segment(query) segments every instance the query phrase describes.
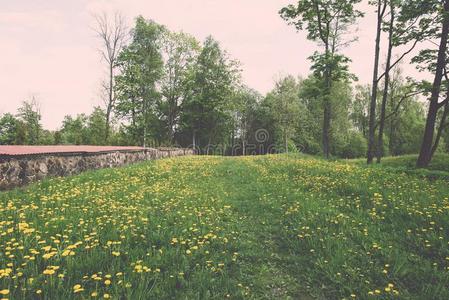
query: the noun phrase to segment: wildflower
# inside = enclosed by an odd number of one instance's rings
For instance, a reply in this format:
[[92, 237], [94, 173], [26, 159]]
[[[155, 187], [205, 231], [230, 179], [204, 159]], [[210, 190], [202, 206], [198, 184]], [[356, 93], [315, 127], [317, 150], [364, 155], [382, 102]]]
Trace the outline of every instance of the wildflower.
[[55, 272], [55, 270], [51, 269], [47, 269], [43, 271], [43, 274], [46, 275], [53, 275]]
[[78, 293], [84, 291], [84, 290], [80, 284], [76, 284], [73, 288], [74, 293]]
[[69, 256], [74, 256], [75, 254], [75, 252], [71, 250], [64, 250], [62, 254], [60, 255], [64, 257]]

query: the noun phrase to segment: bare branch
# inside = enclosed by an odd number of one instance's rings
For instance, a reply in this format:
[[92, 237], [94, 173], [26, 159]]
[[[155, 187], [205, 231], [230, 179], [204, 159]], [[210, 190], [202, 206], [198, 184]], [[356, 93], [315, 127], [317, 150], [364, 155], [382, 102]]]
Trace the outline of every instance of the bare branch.
[[106, 138], [108, 137], [109, 131], [109, 124], [115, 100], [114, 85], [115, 85], [114, 78], [114, 73], [119, 55], [125, 44], [127, 35], [127, 30], [124, 17], [117, 11], [112, 19], [105, 13], [99, 15], [95, 15], [96, 26], [94, 30], [101, 41], [102, 46], [101, 46], [100, 51], [102, 58], [106, 61], [108, 69], [108, 79], [102, 82], [102, 90], [105, 91], [107, 96], [105, 100], [106, 112]]

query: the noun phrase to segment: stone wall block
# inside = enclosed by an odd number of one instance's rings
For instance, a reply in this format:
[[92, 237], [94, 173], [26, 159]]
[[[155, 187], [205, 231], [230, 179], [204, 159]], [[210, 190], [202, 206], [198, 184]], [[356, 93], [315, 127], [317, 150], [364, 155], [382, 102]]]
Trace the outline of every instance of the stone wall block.
[[0, 158], [0, 190], [3, 190], [19, 186], [48, 177], [66, 176], [80, 173], [87, 170], [116, 167], [127, 165], [141, 161], [195, 154], [192, 149], [165, 149], [146, 148], [148, 149], [137, 151], [119, 151], [103, 153], [98, 153], [86, 155], [80, 154], [67, 155], [61, 154], [47, 154], [20, 156], [9, 156], [5, 158]]

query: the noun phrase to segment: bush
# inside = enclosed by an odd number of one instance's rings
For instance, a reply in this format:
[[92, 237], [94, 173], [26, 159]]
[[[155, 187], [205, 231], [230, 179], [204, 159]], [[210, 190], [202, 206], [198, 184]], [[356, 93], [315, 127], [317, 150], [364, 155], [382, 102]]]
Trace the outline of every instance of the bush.
[[353, 131], [350, 134], [345, 145], [344, 144], [343, 148], [336, 154], [344, 158], [356, 158], [365, 156], [367, 151], [367, 141], [365, 137], [361, 133]]

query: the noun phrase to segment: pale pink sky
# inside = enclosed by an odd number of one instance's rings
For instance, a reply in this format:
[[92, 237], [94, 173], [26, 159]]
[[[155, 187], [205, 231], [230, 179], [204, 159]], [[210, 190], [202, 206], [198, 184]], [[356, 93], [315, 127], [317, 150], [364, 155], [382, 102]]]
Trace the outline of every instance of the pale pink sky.
[[[0, 113], [15, 112], [20, 103], [32, 95], [36, 95], [41, 105], [44, 128], [58, 129], [65, 114], [89, 113], [94, 105], [100, 104], [98, 89], [105, 72], [98, 51], [99, 43], [91, 29], [94, 13], [120, 11], [125, 15], [130, 26], [137, 14], [152, 19], [172, 30], [183, 30], [202, 40], [209, 34], [213, 35], [234, 58], [241, 61], [244, 81], [249, 86], [263, 93], [271, 89], [275, 79], [282, 75], [289, 74], [307, 76], [310, 65], [307, 59], [316, 48], [314, 43], [307, 40], [305, 32], [297, 33], [293, 27], [286, 24], [278, 15], [278, 10], [294, 0], [102, 0], [75, 0], [71, 1], [51, 0], [0, 0], [2, 8], [0, 12]], [[371, 81], [375, 21], [372, 7], [364, 4], [360, 7], [369, 13], [358, 25], [359, 41], [343, 51], [353, 60], [351, 69], [360, 79], [361, 84]], [[406, 74], [416, 74], [414, 67], [404, 64]]]

